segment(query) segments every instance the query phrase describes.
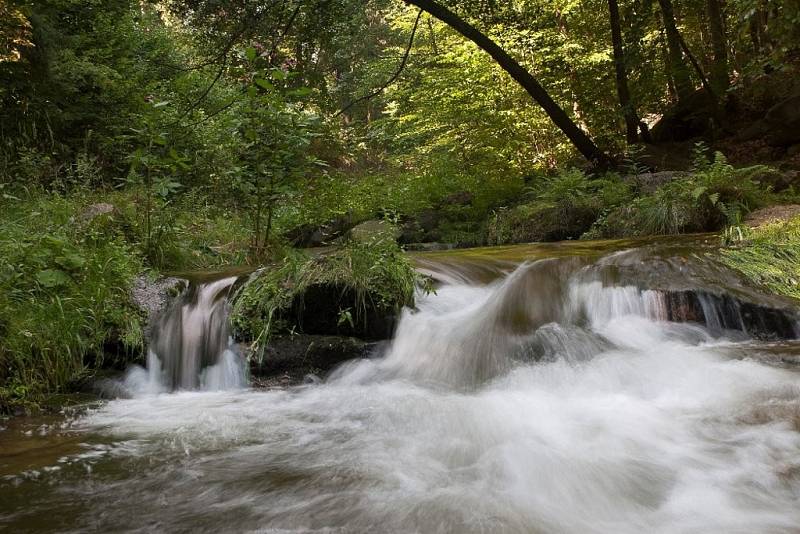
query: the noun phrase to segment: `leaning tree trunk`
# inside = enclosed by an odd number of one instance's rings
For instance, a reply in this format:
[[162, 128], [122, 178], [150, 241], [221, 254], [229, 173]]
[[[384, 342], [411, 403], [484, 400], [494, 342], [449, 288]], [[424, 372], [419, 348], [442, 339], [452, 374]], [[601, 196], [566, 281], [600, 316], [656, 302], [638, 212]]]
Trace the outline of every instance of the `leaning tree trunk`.
[[626, 138], [628, 143], [632, 144], [638, 142], [638, 129], [639, 119], [634, 105], [632, 102], [628, 85], [626, 66], [620, 22], [620, 14], [617, 0], [608, 0], [612, 40], [616, 77], [616, 84], [619, 101], [625, 122], [626, 126]]
[[675, 19], [673, 5], [671, 0], [658, 0], [661, 9], [667, 44], [669, 62], [669, 66], [674, 82], [679, 102], [686, 99], [692, 92], [692, 86], [688, 68], [683, 58], [681, 47], [680, 38]]
[[473, 42], [492, 57], [515, 81], [520, 84], [545, 112], [557, 127], [563, 132], [582, 155], [594, 165], [602, 168], [610, 166], [611, 162], [609, 157], [599, 149], [592, 139], [572, 121], [566, 113], [551, 97], [535, 78], [503, 49], [488, 37], [444, 6], [435, 1], [429, 0], [403, 0], [407, 3], [415, 6], [427, 12]]
[[729, 73], [728, 64], [727, 41], [722, 11], [721, 0], [706, 0], [707, 15], [708, 15], [713, 55], [713, 61], [710, 76], [710, 83], [717, 95], [724, 95], [729, 86]]

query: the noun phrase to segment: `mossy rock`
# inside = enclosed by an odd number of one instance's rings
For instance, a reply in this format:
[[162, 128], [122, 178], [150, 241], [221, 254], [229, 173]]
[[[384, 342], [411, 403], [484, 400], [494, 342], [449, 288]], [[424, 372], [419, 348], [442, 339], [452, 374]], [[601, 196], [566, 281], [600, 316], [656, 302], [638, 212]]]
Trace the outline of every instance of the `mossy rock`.
[[350, 240], [339, 248], [315, 257], [300, 255], [287, 257], [282, 264], [267, 268], [257, 273], [237, 291], [233, 298], [232, 319], [237, 338], [243, 341], [255, 342], [263, 347], [272, 335], [287, 333], [354, 336], [365, 339], [385, 339], [391, 336], [395, 318], [404, 306], [413, 306], [415, 289], [418, 277], [409, 260], [393, 239], [382, 236], [365, 242]]
[[536, 203], [520, 205], [510, 209], [497, 212], [488, 224], [487, 233], [487, 243], [496, 245], [535, 242], [545, 242], [565, 240], [578, 238], [591, 227], [597, 217], [596, 211], [592, 208], [579, 206], [568, 209], [561, 207]]

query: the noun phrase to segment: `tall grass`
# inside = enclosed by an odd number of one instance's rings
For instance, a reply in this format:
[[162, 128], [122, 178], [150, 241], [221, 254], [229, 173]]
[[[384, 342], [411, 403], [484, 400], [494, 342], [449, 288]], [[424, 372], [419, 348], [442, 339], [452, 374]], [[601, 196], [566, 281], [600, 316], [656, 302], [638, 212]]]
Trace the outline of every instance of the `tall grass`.
[[140, 258], [125, 240], [122, 230], [105, 215], [90, 221], [81, 221], [81, 205], [58, 196], [42, 194], [23, 199], [6, 196], [0, 202], [0, 406], [39, 399], [43, 394], [63, 391], [68, 384], [81, 378], [100, 365], [109, 353], [108, 349], [136, 351], [142, 343], [141, 318], [130, 303], [129, 291], [133, 278], [143, 268]]
[[349, 240], [343, 246], [325, 254], [313, 257], [297, 251], [288, 255], [281, 262], [265, 269], [255, 275], [234, 296], [232, 311], [232, 320], [237, 331], [242, 338], [252, 341], [255, 349], [263, 349], [272, 334], [296, 331], [289, 310], [311, 286], [325, 286], [335, 289], [343, 296], [352, 295], [352, 309], [345, 307], [351, 298], [341, 298], [340, 322], [349, 322], [352, 328], [359, 324], [367, 326], [371, 310], [393, 310], [397, 313], [402, 307], [413, 305], [415, 288], [422, 281], [392, 236], [379, 234], [364, 241]]
[[737, 227], [725, 233], [727, 245], [720, 253], [723, 263], [740, 272], [753, 282], [764, 287], [774, 293], [800, 299], [800, 217], [796, 217], [788, 221], [775, 222], [757, 228]]

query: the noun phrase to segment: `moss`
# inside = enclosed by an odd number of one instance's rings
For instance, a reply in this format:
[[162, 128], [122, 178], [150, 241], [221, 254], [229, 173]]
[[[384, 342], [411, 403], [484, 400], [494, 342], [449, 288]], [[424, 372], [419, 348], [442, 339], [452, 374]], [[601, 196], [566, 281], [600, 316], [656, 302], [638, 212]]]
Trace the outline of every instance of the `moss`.
[[339, 248], [314, 257], [294, 251], [281, 262], [257, 273], [237, 291], [233, 299], [232, 320], [238, 337], [252, 342], [257, 349], [263, 349], [272, 334], [301, 331], [309, 333], [355, 335], [361, 337], [380, 337], [382, 328], [387, 320], [405, 306], [413, 306], [418, 275], [391, 235], [377, 235], [366, 241], [349, 240]]
[[725, 233], [724, 238], [728, 246], [720, 251], [721, 261], [728, 266], [739, 271], [754, 283], [763, 287], [776, 294], [800, 299], [800, 217], [795, 217], [787, 221], [771, 223], [754, 229], [739, 227], [730, 228]]
[[529, 195], [533, 200], [508, 209], [498, 211], [490, 218], [487, 229], [487, 240], [489, 244], [503, 244], [542, 241], [554, 241], [578, 238], [587, 231], [600, 216], [630, 199], [632, 193], [629, 186], [622, 182], [618, 176], [611, 174], [602, 177], [590, 178], [580, 171], [572, 169], [552, 177], [540, 178], [537, 184], [530, 188]]

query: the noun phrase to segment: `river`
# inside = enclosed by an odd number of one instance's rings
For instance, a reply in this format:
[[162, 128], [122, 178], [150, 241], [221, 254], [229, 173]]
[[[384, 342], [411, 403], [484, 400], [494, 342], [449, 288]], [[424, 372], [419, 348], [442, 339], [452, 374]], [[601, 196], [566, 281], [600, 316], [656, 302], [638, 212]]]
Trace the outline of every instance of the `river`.
[[138, 532], [413, 533], [709, 533], [800, 532], [800, 343], [793, 340], [798, 326], [792, 305], [751, 289], [707, 257], [708, 238], [686, 242], [546, 245], [432, 253], [415, 256], [421, 270], [437, 278], [436, 292], [419, 296], [417, 310], [404, 312], [391, 345], [381, 357], [348, 362], [320, 382], [288, 389], [256, 390], [223, 381], [224, 387], [168, 393], [149, 389], [59, 416], [11, 419], [0, 432], [0, 530], [11, 532]]

